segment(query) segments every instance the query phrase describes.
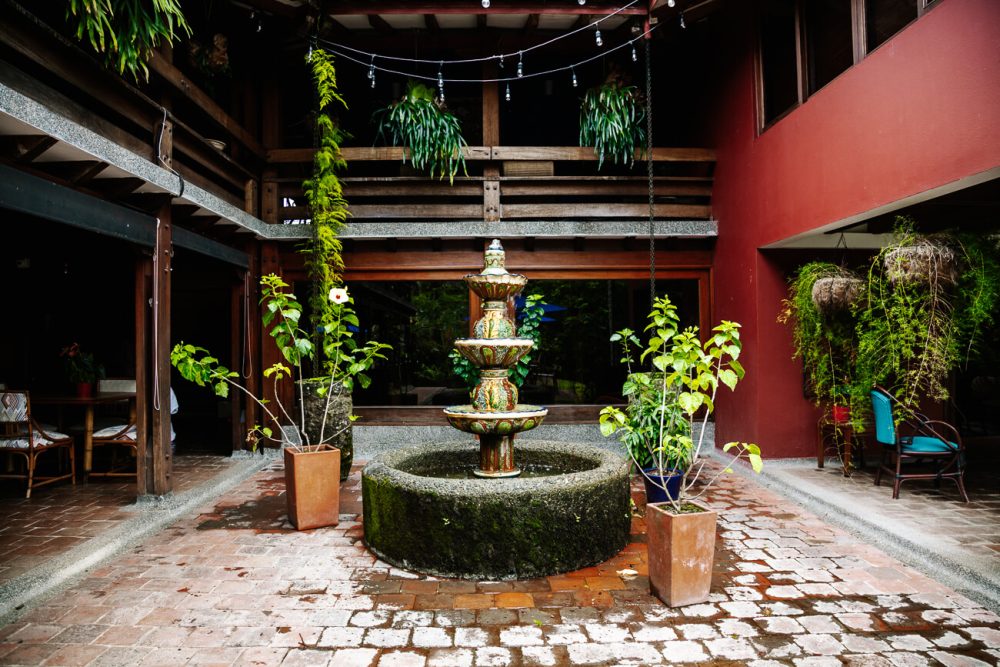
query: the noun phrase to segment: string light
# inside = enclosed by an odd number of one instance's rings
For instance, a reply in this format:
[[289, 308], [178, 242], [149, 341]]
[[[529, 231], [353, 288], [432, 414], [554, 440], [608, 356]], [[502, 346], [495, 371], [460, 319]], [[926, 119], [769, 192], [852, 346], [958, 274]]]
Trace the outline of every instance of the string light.
[[516, 74], [518, 78], [523, 78], [524, 75], [523, 70], [523, 56], [519, 51], [519, 58], [517, 66]]
[[[418, 71], [409, 71], [373, 64], [374, 57], [389, 60], [400, 60], [412, 63], [422, 63], [431, 62], [439, 65], [453, 63], [459, 61], [437, 60], [431, 61], [416, 59], [395, 58], [362, 51], [327, 40], [321, 40], [321, 47], [344, 60], [391, 75], [438, 84], [438, 76], [423, 74]], [[446, 82], [464, 84], [501, 83], [530, 78], [544, 77], [568, 71], [575, 75], [575, 68], [603, 58], [622, 49], [631, 48], [635, 42], [647, 36], [660, 26], [654, 25], [631, 40], [612, 47], [604, 48], [601, 52], [578, 61], [549, 69], [523, 73], [520, 78], [513, 75], [488, 78], [448, 78], [440, 77]], [[372, 58], [372, 62], [365, 62], [350, 52], [359, 53], [366, 57]], [[489, 59], [499, 58], [499, 56], [493, 56]]]
[[595, 31], [595, 43], [597, 47], [603, 47], [603, 42], [600, 29], [598, 27]]
[[638, 61], [638, 57], [636, 49], [633, 43], [631, 50], [631, 58], [633, 62], [637, 62]]
[[579, 87], [578, 86], [578, 82], [577, 77], [575, 73], [575, 69], [572, 69], [572, 86], [575, 88]]
[[578, 4], [581, 6], [585, 5], [586, 4], [586, 0], [578, 0]]
[[686, 26], [683, 12], [681, 12], [679, 16], [679, 22], [680, 28], [685, 29], [686, 29]]
[[668, 7], [672, 8], [676, 6], [676, 4], [675, 0], [667, 0], [667, 3]]
[[369, 68], [368, 77], [369, 79], [373, 79], [375, 75], [374, 56], [373, 54]]
[[482, 7], [487, 10], [490, 6], [490, 0], [482, 0]]
[[438, 78], [439, 98], [442, 103], [445, 101], [444, 85], [443, 70], [443, 63], [439, 64]]
[[[545, 41], [526, 48], [520, 51], [473, 58], [446, 60], [442, 61], [438, 60], [422, 59], [376, 54], [384, 60], [413, 63], [436, 64], [443, 62], [448, 65], [498, 61], [502, 68], [504, 58], [517, 54], [528, 52], [545, 47], [551, 44], [568, 38], [584, 30], [599, 26], [599, 24], [616, 16], [638, 4], [639, 0], [630, 0], [628, 3], [605, 15], [601, 16], [593, 22], [574, 29]], [[327, 40], [322, 40], [326, 44], [356, 54], [361, 57], [367, 57], [374, 54], [347, 45]]]
[[511, 100], [511, 94], [509, 82], [506, 85], [505, 100], [508, 102], [512, 101]]

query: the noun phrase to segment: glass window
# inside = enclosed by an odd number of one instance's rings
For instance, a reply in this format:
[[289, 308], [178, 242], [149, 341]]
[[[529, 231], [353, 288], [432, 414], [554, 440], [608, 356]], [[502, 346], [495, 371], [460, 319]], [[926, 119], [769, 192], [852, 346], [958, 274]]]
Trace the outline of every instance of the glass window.
[[865, 0], [865, 16], [867, 35], [867, 51], [872, 51], [917, 17], [919, 0]]
[[764, 125], [768, 124], [798, 103], [797, 66], [795, 30], [795, 8], [793, 0], [772, 0], [763, 4], [760, 17], [761, 33], [761, 65], [763, 82], [763, 99]]
[[805, 15], [806, 42], [808, 58], [808, 91], [810, 95], [820, 89], [853, 64], [853, 49], [851, 11], [851, 0], [811, 0], [804, 4]]

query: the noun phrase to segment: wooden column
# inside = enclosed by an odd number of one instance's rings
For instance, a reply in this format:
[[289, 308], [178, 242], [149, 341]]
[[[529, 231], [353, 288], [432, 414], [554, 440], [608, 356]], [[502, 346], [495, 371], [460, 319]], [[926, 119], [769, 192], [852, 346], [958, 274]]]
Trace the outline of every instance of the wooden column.
[[150, 412], [152, 416], [152, 440], [147, 459], [149, 466], [146, 472], [147, 493], [154, 495], [163, 495], [172, 491], [172, 474], [170, 397], [171, 373], [170, 357], [171, 309], [172, 231], [172, 218], [170, 204], [162, 206], [157, 217], [156, 241], [154, 249], [153, 273], [152, 358], [152, 382], [153, 398]]
[[150, 444], [152, 437], [152, 428], [150, 415], [151, 387], [150, 375], [151, 311], [153, 263], [151, 255], [144, 250], [135, 260], [134, 302], [135, 312], [135, 366], [136, 394], [135, 401], [137, 433], [136, 437], [137, 453], [137, 496], [145, 496], [148, 492], [147, 480], [148, 476]]
[[[287, 381], [279, 382], [276, 390], [272, 379], [262, 379], [262, 390], [261, 395], [268, 401], [271, 412], [280, 418], [281, 409], [272, 404], [279, 401], [288, 413], [292, 414], [292, 403], [294, 395], [292, 382]], [[262, 327], [260, 334], [261, 346], [261, 373], [268, 368], [279, 362], [288, 365], [268, 331]], [[261, 275], [276, 274], [281, 275], [278, 244], [274, 242], [266, 242], [262, 244], [261, 253], [260, 269]], [[279, 425], [272, 423], [268, 425], [275, 431], [275, 437], [279, 437]]]
[[[230, 291], [230, 317], [231, 321], [230, 350], [230, 366], [233, 371], [240, 374], [238, 381], [243, 382], [244, 365], [246, 361], [246, 330], [243, 307], [245, 294], [245, 273], [235, 271]], [[242, 449], [245, 438], [245, 431], [241, 419], [243, 396], [238, 390], [230, 390], [230, 412], [232, 447], [234, 452]]]
[[[248, 355], [249, 375], [246, 381], [246, 387], [253, 396], [261, 397], [261, 383], [263, 368], [261, 336], [262, 325], [259, 302], [260, 262], [260, 246], [255, 242], [250, 242], [247, 248], [249, 260], [247, 287], [247, 297], [245, 308], [249, 326], [245, 335], [247, 336], [246, 347]], [[254, 400], [245, 399], [245, 423], [244, 433], [255, 425], [261, 423], [261, 410]]]
[[[500, 145], [499, 110], [499, 90], [497, 82], [484, 82], [482, 86], [482, 105], [483, 147], [493, 147]], [[483, 220], [489, 222], [498, 222], [501, 218], [499, 166], [491, 162], [484, 167], [484, 193]], [[495, 64], [488, 63], [483, 66], [483, 79], [495, 78], [497, 70]]]

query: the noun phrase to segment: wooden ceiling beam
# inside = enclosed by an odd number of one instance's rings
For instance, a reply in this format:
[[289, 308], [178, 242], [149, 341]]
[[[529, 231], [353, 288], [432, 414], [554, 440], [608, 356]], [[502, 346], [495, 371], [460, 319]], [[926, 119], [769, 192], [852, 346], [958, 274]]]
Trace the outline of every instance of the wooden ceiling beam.
[[647, 8], [642, 4], [622, 9], [616, 4], [597, 4], [590, 2], [582, 6], [575, 3], [567, 3], [558, 5], [523, 2], [512, 4], [498, 2], [488, 8], [482, 8], [480, 4], [472, 2], [449, 4], [390, 2], [376, 4], [368, 3], [349, 2], [345, 0], [327, 5], [326, 11], [332, 15], [373, 15], [371, 11], [376, 10], [379, 15], [400, 14], [474, 15], [503, 14], [590, 15], [605, 16], [616, 12], [622, 15], [647, 15]]
[[534, 33], [538, 26], [540, 17], [540, 14], [534, 13], [535, 14], [530, 14], [523, 29], [523, 33], [525, 37], [530, 37]]
[[487, 16], [484, 14], [478, 14], [476, 17], [477, 25], [477, 29], [484, 30], [488, 27], [487, 22]]
[[58, 140], [49, 136], [28, 137], [22, 142], [18, 142], [18, 146], [19, 154], [16, 159], [21, 163], [31, 163], [45, 152], [56, 144]]
[[591, 23], [596, 17], [591, 14], [581, 14], [577, 19], [571, 27], [571, 30], [576, 30], [584, 27]]
[[380, 32], [387, 33], [395, 32], [392, 26], [380, 16], [372, 14], [368, 14], [367, 19], [370, 26]]
[[76, 174], [69, 179], [72, 184], [77, 185], [85, 185], [110, 166], [108, 163], [101, 161], [93, 161], [91, 162], [81, 162], [79, 169]]
[[146, 183], [144, 179], [132, 177], [128, 178], [98, 179], [91, 182], [91, 187], [105, 196], [110, 199], [120, 199], [131, 194], [140, 187]]
[[433, 33], [438, 33], [440, 30], [440, 26], [435, 15], [431, 14], [424, 14], [423, 17], [425, 28]]

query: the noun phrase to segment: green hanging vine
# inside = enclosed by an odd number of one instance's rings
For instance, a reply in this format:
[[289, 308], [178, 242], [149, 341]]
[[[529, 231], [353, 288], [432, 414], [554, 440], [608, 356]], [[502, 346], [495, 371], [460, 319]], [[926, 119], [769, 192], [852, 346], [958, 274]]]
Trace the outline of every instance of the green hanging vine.
[[644, 151], [646, 132], [644, 126], [646, 114], [639, 89], [635, 86], [624, 85], [617, 79], [587, 90], [581, 106], [579, 144], [584, 147], [593, 146], [599, 162], [598, 169], [602, 166], [606, 157], [614, 162], [631, 166], [634, 162], [636, 150]]
[[343, 195], [343, 189], [337, 173], [347, 167], [340, 150], [341, 142], [348, 136], [326, 111], [335, 102], [346, 109], [347, 105], [338, 92], [333, 57], [321, 49], [313, 49], [307, 59], [311, 69], [317, 94], [319, 111], [316, 118], [318, 145], [314, 159], [312, 177], [302, 184], [311, 212], [313, 238], [301, 250], [305, 256], [306, 271], [313, 283], [313, 291], [310, 298], [312, 328], [318, 338], [321, 331], [330, 331], [335, 324], [336, 312], [328, 296], [331, 289], [342, 286], [344, 265], [342, 255], [342, 243], [338, 237], [345, 225], [349, 214], [347, 202]]

